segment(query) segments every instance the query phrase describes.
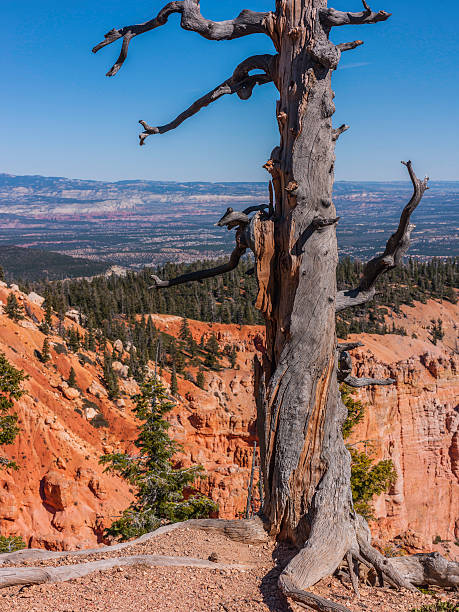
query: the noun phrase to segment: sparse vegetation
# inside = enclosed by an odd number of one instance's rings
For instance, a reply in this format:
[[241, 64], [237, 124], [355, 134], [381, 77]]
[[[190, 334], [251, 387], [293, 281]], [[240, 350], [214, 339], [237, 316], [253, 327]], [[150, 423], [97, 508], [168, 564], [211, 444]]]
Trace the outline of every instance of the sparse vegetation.
[[13, 552], [24, 549], [26, 547], [26, 543], [24, 541], [21, 536], [0, 536], [0, 554]]
[[438, 601], [434, 604], [424, 605], [419, 608], [414, 608], [409, 611], [412, 612], [459, 612], [459, 605], [452, 602]]
[[99, 413], [91, 419], [90, 420], [91, 425], [97, 429], [102, 428], [107, 428], [109, 427], [109, 423], [101, 412], [97, 412]]
[[8, 296], [6, 305], [4, 310], [6, 315], [15, 322], [17, 322], [24, 319], [24, 312], [22, 307], [19, 303], [17, 298], [15, 294], [11, 292]]
[[431, 320], [431, 325], [429, 331], [431, 337], [430, 339], [433, 344], [436, 345], [438, 340], [442, 340], [444, 337], [443, 322], [440, 318], [436, 320], [434, 319]]
[[[355, 510], [367, 519], [372, 519], [373, 513], [371, 502], [374, 497], [389, 489], [398, 477], [392, 460], [383, 460], [375, 463], [371, 445], [365, 445], [365, 451], [359, 451], [353, 446], [347, 446], [351, 456], [351, 488]], [[357, 424], [364, 418], [366, 408], [352, 397], [349, 387], [341, 385], [341, 397], [348, 411], [348, 416], [343, 426], [343, 437], [347, 440]]]
[[168, 433], [169, 425], [163, 416], [172, 409], [173, 405], [168, 399], [165, 388], [157, 381], [150, 378], [142, 384], [140, 394], [136, 396], [136, 405], [135, 412], [141, 424], [135, 444], [139, 454], [117, 453], [104, 455], [99, 462], [106, 466], [106, 471], [117, 473], [136, 489], [136, 499], [111, 526], [105, 533], [121, 540], [126, 540], [156, 529], [162, 521], [169, 522], [176, 522], [193, 518], [206, 517], [217, 509], [215, 502], [192, 490], [193, 482], [204, 473], [201, 466], [195, 466], [185, 469], [174, 466], [173, 457], [181, 447], [170, 438]]
[[[17, 369], [7, 360], [5, 355], [0, 352], [0, 446], [13, 444], [20, 430], [18, 426], [18, 417], [16, 413], [12, 412], [15, 402], [23, 396], [25, 392], [22, 387], [22, 384], [27, 378], [23, 371]], [[0, 467], [7, 468], [17, 468], [16, 463], [0, 456]]]

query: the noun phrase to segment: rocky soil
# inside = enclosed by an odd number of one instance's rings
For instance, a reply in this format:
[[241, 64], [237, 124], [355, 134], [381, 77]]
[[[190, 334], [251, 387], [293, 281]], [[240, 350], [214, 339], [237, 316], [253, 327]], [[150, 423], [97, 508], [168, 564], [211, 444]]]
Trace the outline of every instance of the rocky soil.
[[[271, 543], [255, 546], [232, 541], [221, 535], [184, 528], [151, 540], [141, 545], [134, 545], [112, 555], [159, 554], [174, 556], [190, 556], [206, 559], [210, 557], [220, 563], [237, 563], [249, 566], [245, 571], [229, 569], [161, 568], [144, 565], [107, 570], [65, 583], [6, 589], [0, 591], [0, 611], [9, 612], [97, 612], [126, 612], [132, 610], [139, 612], [285, 612], [299, 612], [302, 608], [286, 601], [277, 588], [278, 575], [295, 551], [291, 549], [278, 549]], [[353, 612], [385, 612], [408, 611], [439, 599], [454, 601], [454, 593], [433, 595], [401, 593], [389, 588], [377, 588], [361, 585], [361, 600], [355, 599], [349, 583], [331, 577], [315, 586], [313, 592], [343, 604]], [[41, 562], [45, 565], [72, 563], [71, 556], [63, 559]], [[78, 557], [78, 563], [94, 560], [101, 556]], [[101, 557], [108, 558], [111, 553], [106, 553]]]

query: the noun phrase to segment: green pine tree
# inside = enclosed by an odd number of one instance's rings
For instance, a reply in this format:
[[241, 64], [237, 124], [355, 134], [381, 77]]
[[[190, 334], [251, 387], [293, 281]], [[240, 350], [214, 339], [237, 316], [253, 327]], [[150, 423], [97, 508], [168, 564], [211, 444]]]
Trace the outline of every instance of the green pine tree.
[[80, 335], [78, 329], [71, 327], [68, 332], [67, 344], [69, 348], [72, 352], [76, 352], [78, 351], [80, 347], [81, 341]]
[[219, 346], [218, 341], [215, 335], [216, 334], [212, 334], [208, 340], [205, 346], [205, 349], [210, 353], [217, 357], [219, 354]]
[[107, 390], [109, 399], [116, 399], [119, 395], [119, 389], [118, 378], [116, 374], [113, 369], [111, 356], [108, 352], [104, 352], [104, 357], [103, 378], [105, 386]]
[[183, 317], [179, 334], [179, 338], [185, 343], [186, 343], [191, 335], [187, 319]]
[[68, 382], [67, 380], [69, 386], [72, 387], [76, 388], [77, 386], [76, 376], [75, 371], [73, 367], [71, 367], [69, 375]]
[[230, 353], [229, 354], [230, 366], [233, 370], [235, 368], [237, 360], [237, 353], [236, 348], [233, 344], [233, 346]]
[[205, 377], [202, 368], [200, 368], [197, 374], [196, 383], [199, 388], [204, 389], [205, 387]]
[[45, 321], [50, 328], [52, 327], [52, 307], [50, 302], [48, 301], [46, 302], [45, 315]]
[[51, 358], [48, 338], [45, 337], [41, 353], [41, 360], [43, 363], [47, 363], [50, 359]]
[[16, 322], [25, 318], [22, 306], [19, 303], [14, 293], [10, 293], [7, 299], [7, 303], [4, 310], [9, 318]]
[[[17, 414], [12, 412], [15, 403], [25, 392], [22, 387], [22, 383], [28, 378], [22, 370], [17, 370], [13, 365], [9, 363], [4, 354], [0, 352], [0, 445], [9, 445], [13, 444], [19, 432], [18, 422], [18, 418]], [[0, 466], [8, 468], [17, 468], [15, 463], [0, 456]]]
[[193, 484], [203, 471], [201, 465], [183, 469], [174, 467], [173, 456], [182, 448], [168, 436], [169, 424], [164, 417], [175, 405], [168, 400], [164, 386], [151, 377], [141, 385], [141, 392], [136, 397], [136, 414], [140, 422], [139, 434], [135, 444], [139, 451], [134, 455], [123, 453], [107, 454], [99, 461], [106, 466], [106, 471], [118, 474], [136, 489], [136, 499], [111, 526], [105, 533], [121, 540], [126, 540], [152, 531], [158, 527], [162, 521], [175, 522], [208, 516], [217, 510], [215, 503], [199, 493], [188, 494]]

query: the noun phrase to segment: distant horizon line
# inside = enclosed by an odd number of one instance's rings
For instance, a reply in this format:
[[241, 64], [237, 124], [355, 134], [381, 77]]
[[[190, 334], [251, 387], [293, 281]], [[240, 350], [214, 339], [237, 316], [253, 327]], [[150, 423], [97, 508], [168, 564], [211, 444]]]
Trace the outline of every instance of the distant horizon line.
[[[263, 184], [268, 183], [270, 179], [264, 181], [234, 180], [230, 181], [226, 180], [202, 180], [154, 179], [139, 178], [133, 179], [100, 179], [50, 175], [38, 174], [15, 174], [8, 172], [0, 172], [0, 177], [26, 178], [63, 179], [71, 181], [80, 181], [98, 183], [129, 183], [133, 182], [156, 183], [181, 184], [207, 184], [211, 185], [222, 184], [228, 185], [235, 184]], [[389, 179], [385, 180], [377, 179], [336, 179], [334, 183], [379, 183], [384, 184], [399, 183], [401, 184], [410, 183], [409, 179]], [[429, 183], [459, 183], [459, 178], [457, 179], [431, 179]]]

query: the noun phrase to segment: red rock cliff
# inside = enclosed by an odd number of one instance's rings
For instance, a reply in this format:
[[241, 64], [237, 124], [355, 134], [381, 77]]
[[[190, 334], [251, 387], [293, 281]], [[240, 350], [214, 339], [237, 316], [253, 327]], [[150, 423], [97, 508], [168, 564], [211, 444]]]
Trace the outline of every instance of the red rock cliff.
[[[123, 399], [114, 403], [108, 400], [101, 382], [100, 356], [83, 350], [78, 356], [63, 350], [61, 337], [50, 337], [52, 361], [44, 366], [34, 353], [42, 348], [44, 337], [35, 323], [44, 317], [39, 306], [17, 292], [28, 313], [26, 320], [16, 324], [0, 313], [0, 348], [14, 365], [24, 370], [30, 377], [25, 386], [28, 393], [17, 405], [22, 430], [15, 445], [7, 448], [5, 454], [16, 459], [21, 469], [17, 472], [0, 472], [0, 533], [22, 535], [30, 545], [60, 549], [92, 546], [100, 541], [103, 528], [129, 503], [131, 495], [126, 484], [117, 478], [104, 474], [97, 461], [104, 451], [127, 447], [136, 434], [130, 396], [138, 387], [120, 370]], [[427, 546], [437, 534], [444, 540], [459, 538], [457, 516], [459, 455], [458, 450], [458, 385], [455, 320], [457, 307], [432, 302], [406, 309], [395, 323], [408, 329], [408, 336], [361, 336], [366, 346], [355, 353], [355, 362], [357, 374], [389, 375], [397, 379], [396, 386], [361, 391], [362, 400], [369, 406], [365, 420], [354, 433], [353, 441], [373, 440], [378, 458], [392, 457], [400, 477], [388, 495], [381, 496], [376, 503], [377, 520], [372, 529], [383, 539], [400, 535]], [[218, 502], [221, 517], [233, 517], [242, 513], [245, 508], [255, 432], [255, 410], [252, 394], [252, 364], [262, 327], [189, 322], [195, 340], [214, 332], [221, 346], [235, 343], [239, 349], [236, 368], [205, 373], [206, 390], [201, 390], [192, 383], [179, 377], [180, 400], [170, 416], [173, 436], [185, 446], [181, 464], [201, 463], [209, 475], [199, 487]], [[178, 337], [181, 318], [153, 314], [154, 325], [168, 333]], [[436, 347], [429, 340], [428, 326], [432, 317], [443, 319], [446, 336]], [[76, 371], [78, 390], [69, 388], [66, 383], [71, 366]], [[9, 290], [0, 286], [0, 299], [5, 303]], [[64, 325], [76, 325], [69, 318]]]

